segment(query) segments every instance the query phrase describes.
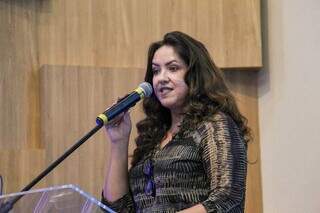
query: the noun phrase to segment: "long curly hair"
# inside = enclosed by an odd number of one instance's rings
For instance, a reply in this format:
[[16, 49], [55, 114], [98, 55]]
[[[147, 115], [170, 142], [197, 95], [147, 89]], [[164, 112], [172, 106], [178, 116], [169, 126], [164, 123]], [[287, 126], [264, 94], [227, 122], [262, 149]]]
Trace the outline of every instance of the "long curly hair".
[[[149, 48], [148, 55], [147, 68], [144, 80], [152, 85], [153, 74], [152, 69], [152, 62], [155, 52], [161, 47], [165, 45], [173, 47], [176, 52], [187, 66], [187, 72], [185, 76], [185, 81], [188, 86], [188, 93], [186, 97], [186, 103], [183, 111], [184, 117], [178, 134], [182, 134], [187, 130], [193, 128], [202, 121], [210, 119], [216, 112], [221, 111], [232, 118], [239, 128], [246, 142], [250, 141], [250, 130], [247, 125], [247, 120], [239, 111], [234, 97], [228, 89], [223, 78], [221, 71], [215, 64], [205, 46], [200, 42], [182, 32], [175, 31], [166, 34], [162, 40], [151, 44]], [[150, 153], [154, 148], [162, 139], [171, 126], [171, 115], [169, 109], [163, 107], [157, 98], [154, 93], [149, 97], [144, 99], [143, 104], [143, 108], [146, 118], [137, 123], [138, 136], [135, 141], [137, 146], [134, 152], [131, 164], [135, 165], [146, 153]]]

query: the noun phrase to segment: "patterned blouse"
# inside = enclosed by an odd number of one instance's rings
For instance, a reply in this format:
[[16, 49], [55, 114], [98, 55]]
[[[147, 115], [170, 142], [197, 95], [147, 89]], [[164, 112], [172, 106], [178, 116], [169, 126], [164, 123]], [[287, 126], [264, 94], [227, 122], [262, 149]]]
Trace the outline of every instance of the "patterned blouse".
[[[142, 160], [129, 170], [129, 180], [130, 192], [115, 202], [110, 203], [103, 197], [102, 202], [118, 212], [174, 212], [191, 207], [198, 204], [202, 204], [208, 212], [244, 212], [247, 162], [247, 148], [238, 128], [234, 121], [228, 115], [221, 113], [216, 113], [211, 120], [200, 123], [196, 129], [190, 131], [183, 137], [176, 136], [164, 147], [156, 150], [152, 155], [153, 166], [152, 177], [148, 177], [144, 170], [146, 162], [150, 159], [150, 155], [144, 156]], [[145, 187], [150, 178], [153, 180], [155, 187], [155, 193], [150, 195], [146, 192]]]

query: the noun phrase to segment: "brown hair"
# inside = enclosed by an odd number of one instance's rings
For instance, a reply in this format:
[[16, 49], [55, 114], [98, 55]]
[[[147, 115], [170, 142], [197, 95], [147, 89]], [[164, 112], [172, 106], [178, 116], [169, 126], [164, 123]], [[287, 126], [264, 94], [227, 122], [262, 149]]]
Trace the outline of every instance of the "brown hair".
[[[180, 128], [179, 134], [181, 134], [186, 130], [196, 126], [201, 121], [208, 119], [217, 111], [221, 111], [232, 118], [239, 128], [246, 142], [250, 140], [250, 131], [247, 125], [247, 121], [245, 117], [241, 115], [236, 104], [235, 99], [228, 89], [225, 83], [220, 69], [215, 64], [205, 46], [200, 42], [184, 33], [175, 31], [166, 34], [162, 40], [151, 44], [149, 48], [148, 55], [147, 69], [145, 76], [145, 81], [151, 84], [153, 79], [152, 64], [153, 57], [156, 51], [161, 47], [165, 45], [171, 46], [185, 63], [187, 66], [187, 72], [185, 77], [185, 81], [189, 88], [186, 100], [186, 105], [184, 109], [184, 118]], [[136, 142], [137, 147], [134, 152], [132, 165], [136, 164], [145, 153], [149, 153], [162, 139], [171, 125], [171, 115], [169, 110], [162, 106], [154, 94], [143, 101], [143, 108], [146, 115], [146, 118], [137, 123], [138, 136]]]

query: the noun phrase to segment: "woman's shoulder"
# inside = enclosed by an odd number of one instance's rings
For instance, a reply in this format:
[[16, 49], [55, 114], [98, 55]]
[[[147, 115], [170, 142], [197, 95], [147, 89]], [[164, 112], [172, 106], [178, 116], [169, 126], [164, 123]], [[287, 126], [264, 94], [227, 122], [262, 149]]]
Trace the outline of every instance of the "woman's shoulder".
[[240, 135], [240, 130], [230, 115], [221, 111], [217, 111], [217, 112], [211, 114], [203, 118], [203, 120], [198, 123], [195, 127], [187, 130], [185, 136], [190, 137], [192, 137], [195, 141], [199, 142], [209, 138], [219, 138], [224, 136], [225, 135], [234, 135], [236, 132], [236, 135]]
[[221, 111], [218, 111], [213, 114], [206, 116], [203, 121], [199, 122], [199, 123], [197, 126], [197, 130], [203, 131], [214, 128], [220, 126], [226, 126], [224, 125], [231, 126], [237, 126], [233, 120], [228, 114]]
[[202, 139], [206, 138], [211, 136], [212, 137], [218, 140], [223, 140], [227, 139], [231, 141], [240, 141], [245, 142], [245, 140], [240, 128], [238, 125], [228, 113], [226, 113], [219, 111], [211, 116], [207, 119], [202, 122], [198, 127], [197, 130], [199, 133], [199, 135], [202, 135]]
[[188, 137], [191, 136], [196, 139], [200, 139], [203, 136], [207, 134], [213, 130], [215, 126], [219, 123], [223, 123], [227, 121], [228, 119], [226, 114], [222, 112], [218, 112], [211, 115], [204, 117], [203, 120], [200, 121], [192, 128], [187, 129], [184, 133], [184, 135]]

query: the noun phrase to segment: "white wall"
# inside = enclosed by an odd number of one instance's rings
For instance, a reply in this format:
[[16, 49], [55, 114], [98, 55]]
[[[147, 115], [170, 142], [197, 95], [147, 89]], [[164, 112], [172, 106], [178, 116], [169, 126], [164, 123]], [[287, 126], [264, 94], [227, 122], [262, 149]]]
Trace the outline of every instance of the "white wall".
[[320, 213], [320, 207], [320, 76], [320, 0], [262, 0], [262, 19], [264, 54], [264, 68], [259, 74], [259, 111], [261, 144], [263, 199], [264, 213], [290, 212], [309, 213]]

